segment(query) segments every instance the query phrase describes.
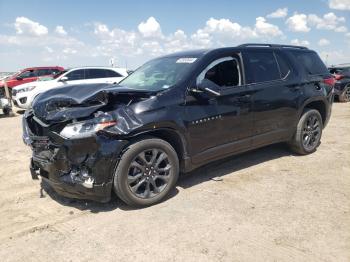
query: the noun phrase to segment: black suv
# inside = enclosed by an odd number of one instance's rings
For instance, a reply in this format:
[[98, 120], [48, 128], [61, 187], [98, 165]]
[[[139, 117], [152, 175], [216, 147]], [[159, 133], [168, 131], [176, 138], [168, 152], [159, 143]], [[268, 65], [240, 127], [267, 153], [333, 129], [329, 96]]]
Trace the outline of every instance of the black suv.
[[69, 197], [89, 199], [104, 202], [109, 201], [113, 189], [121, 200], [130, 205], [141, 206], [151, 205], [163, 199], [175, 185], [180, 172], [187, 172], [211, 161], [278, 142], [287, 142], [293, 151], [299, 154], [308, 154], [314, 152], [320, 143], [322, 132], [330, 117], [333, 94], [334, 79], [316, 53], [303, 47], [278, 45], [247, 44], [236, 47], [176, 53], [152, 60], [143, 65], [118, 85], [111, 86], [100, 84], [64, 87], [50, 90], [42, 94], [34, 101], [32, 110], [26, 111], [23, 120], [24, 142], [32, 147], [31, 172], [34, 179], [39, 175], [59, 193]]
[[331, 74], [333, 74], [336, 80], [334, 88], [334, 94], [336, 99], [337, 97], [340, 102], [349, 102], [350, 100], [350, 64], [343, 64], [329, 68]]

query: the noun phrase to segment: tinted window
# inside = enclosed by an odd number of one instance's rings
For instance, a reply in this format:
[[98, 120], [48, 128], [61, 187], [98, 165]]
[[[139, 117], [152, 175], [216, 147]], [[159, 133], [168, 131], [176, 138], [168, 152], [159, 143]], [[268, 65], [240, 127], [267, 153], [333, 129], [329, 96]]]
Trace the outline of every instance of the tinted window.
[[278, 66], [280, 71], [280, 75], [283, 80], [289, 74], [291, 70], [289, 64], [284, 57], [277, 53], [275, 53], [275, 56], [277, 60]]
[[24, 78], [36, 77], [36, 71], [32, 70], [28, 70], [24, 72], [19, 75], [19, 77]]
[[118, 73], [114, 71], [110, 70], [105, 70], [106, 72], [106, 76], [109, 77], [121, 77], [123, 76]]
[[222, 58], [217, 60], [213, 62], [201, 73], [197, 79], [197, 83], [200, 83], [204, 78], [212, 82], [221, 87], [228, 87], [240, 85], [240, 76], [239, 65], [237, 60], [231, 57]]
[[314, 52], [309, 51], [305, 52], [298, 51], [294, 51], [293, 54], [296, 58], [298, 62], [304, 69], [306, 73], [312, 75], [323, 74], [328, 73], [328, 71], [325, 65], [316, 53]]
[[255, 83], [268, 81], [280, 79], [280, 74], [278, 66], [274, 55], [272, 51], [267, 51], [250, 51], [246, 53], [245, 62], [247, 69], [247, 83]]
[[51, 69], [39, 69], [38, 72], [38, 76], [42, 76], [51, 75], [52, 73]]
[[102, 69], [88, 69], [84, 70], [86, 71], [86, 79], [93, 79], [102, 78], [106, 78], [106, 70]]
[[85, 70], [83, 69], [79, 70], [76, 70], [71, 72], [66, 75], [66, 77], [67, 77], [69, 81], [78, 80], [85, 79]]
[[63, 72], [58, 69], [51, 69], [53, 75], [54, 74], [55, 75], [61, 72]]

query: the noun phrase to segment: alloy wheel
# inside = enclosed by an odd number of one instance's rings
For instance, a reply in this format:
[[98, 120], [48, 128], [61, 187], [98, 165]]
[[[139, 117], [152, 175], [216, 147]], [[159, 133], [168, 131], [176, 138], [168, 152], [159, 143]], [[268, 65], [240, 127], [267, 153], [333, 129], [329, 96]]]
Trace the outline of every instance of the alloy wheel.
[[315, 149], [319, 142], [321, 134], [321, 130], [320, 121], [315, 115], [310, 115], [305, 122], [302, 134], [302, 142], [305, 149], [310, 151], [314, 149]]
[[140, 198], [146, 199], [151, 198], [157, 195], [163, 191], [166, 187], [170, 179], [172, 166], [170, 163], [169, 157], [163, 150], [159, 149], [151, 149], [143, 151], [136, 156], [130, 164], [128, 172], [128, 184], [131, 191], [134, 195]]
[[347, 87], [346, 91], [345, 89], [345, 97], [347, 101], [350, 101], [350, 87]]

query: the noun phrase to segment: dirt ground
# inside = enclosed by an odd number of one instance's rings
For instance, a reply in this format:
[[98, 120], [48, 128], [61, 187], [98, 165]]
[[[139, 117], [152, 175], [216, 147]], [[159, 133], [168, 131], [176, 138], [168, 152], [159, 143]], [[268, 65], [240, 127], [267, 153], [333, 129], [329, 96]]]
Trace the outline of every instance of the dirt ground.
[[282, 261], [350, 261], [350, 104], [335, 103], [333, 107], [333, 116], [323, 135], [322, 144], [316, 153], [308, 156], [294, 156], [282, 145], [274, 145], [208, 165], [180, 178], [177, 188], [167, 200], [157, 205], [143, 209], [130, 209], [115, 198], [107, 204], [66, 199], [55, 194], [47, 185], [30, 179], [29, 166], [30, 150], [21, 141], [21, 116], [5, 118], [0, 115], [0, 261], [7, 261]]

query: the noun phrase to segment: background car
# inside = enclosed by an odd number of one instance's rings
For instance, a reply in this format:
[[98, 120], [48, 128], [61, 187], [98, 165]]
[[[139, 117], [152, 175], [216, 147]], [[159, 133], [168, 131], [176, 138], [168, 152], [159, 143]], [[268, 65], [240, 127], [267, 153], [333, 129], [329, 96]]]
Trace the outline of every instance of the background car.
[[342, 64], [335, 66], [330, 67], [329, 69], [330, 71], [334, 76], [336, 80], [335, 87], [334, 92], [335, 90], [335, 97], [341, 102], [349, 102], [350, 100], [350, 63], [346, 64]]
[[53, 88], [74, 84], [105, 83], [115, 84], [118, 83], [127, 76], [128, 76], [127, 69], [123, 68], [95, 67], [85, 67], [83, 68], [75, 68], [68, 71], [51, 80], [46, 81], [38, 81], [25, 84], [13, 88], [12, 93], [12, 99], [15, 105], [23, 109], [28, 109], [35, 97], [41, 93]]
[[64, 70], [64, 68], [59, 66], [49, 66], [47, 67], [33, 67], [24, 69], [13, 75], [0, 83], [0, 88], [3, 88], [6, 80], [6, 82], [8, 87], [11, 88], [26, 83], [36, 81], [39, 77], [48, 76], [53, 76], [58, 73]]

